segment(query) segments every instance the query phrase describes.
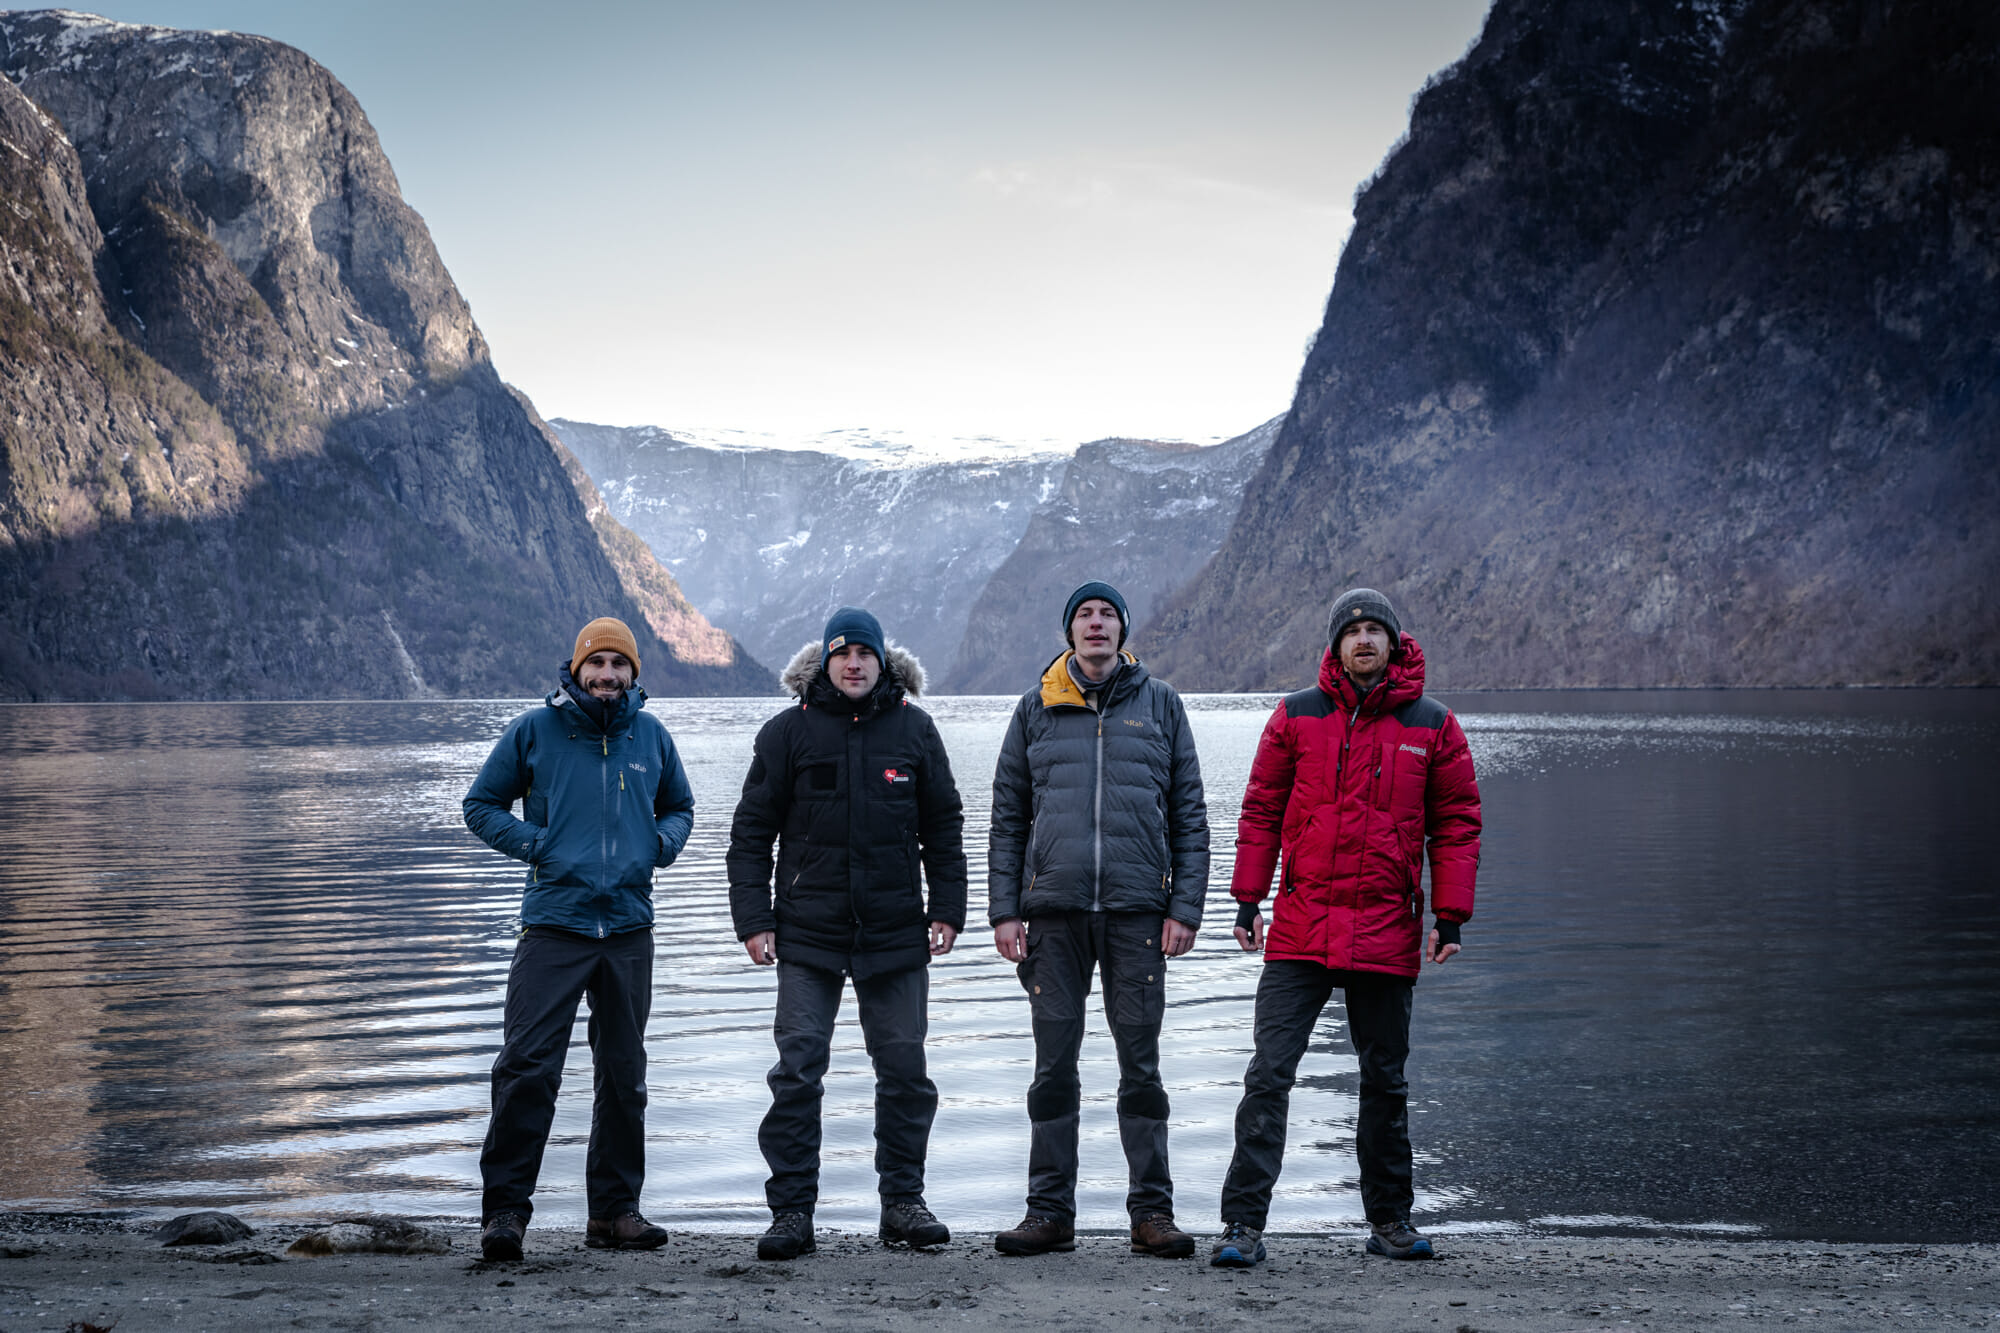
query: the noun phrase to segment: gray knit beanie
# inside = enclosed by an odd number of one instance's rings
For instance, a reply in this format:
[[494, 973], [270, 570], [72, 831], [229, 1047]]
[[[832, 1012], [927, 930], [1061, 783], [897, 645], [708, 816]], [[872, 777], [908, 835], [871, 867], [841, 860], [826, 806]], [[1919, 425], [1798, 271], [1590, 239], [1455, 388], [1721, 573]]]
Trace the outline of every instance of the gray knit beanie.
[[1400, 645], [1401, 629], [1399, 620], [1385, 595], [1371, 588], [1349, 589], [1334, 602], [1329, 618], [1328, 641], [1337, 647], [1342, 629], [1349, 624], [1370, 620], [1380, 623], [1389, 633], [1392, 651]]

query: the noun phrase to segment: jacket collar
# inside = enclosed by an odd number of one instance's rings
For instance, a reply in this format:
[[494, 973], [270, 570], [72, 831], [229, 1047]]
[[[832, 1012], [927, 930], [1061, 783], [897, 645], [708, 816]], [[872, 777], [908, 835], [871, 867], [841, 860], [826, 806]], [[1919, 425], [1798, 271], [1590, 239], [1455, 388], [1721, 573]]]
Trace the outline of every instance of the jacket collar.
[[1342, 712], [1352, 712], [1359, 704], [1365, 714], [1372, 715], [1389, 711], [1420, 698], [1424, 692], [1425, 664], [1421, 648], [1414, 638], [1405, 633], [1391, 653], [1386, 678], [1363, 699], [1341, 667], [1332, 647], [1325, 649], [1320, 667], [1318, 684], [1321, 691], [1333, 699]]
[[[1083, 690], [1077, 683], [1069, 668], [1075, 651], [1066, 649], [1048, 665], [1041, 677], [1040, 696], [1043, 707], [1066, 706], [1084, 708], [1089, 706]], [[1123, 697], [1145, 677], [1145, 669], [1130, 651], [1120, 650], [1118, 667], [1100, 688], [1112, 697]]]
[[596, 710], [584, 702], [592, 698], [576, 683], [566, 664], [559, 668], [557, 686], [545, 697], [544, 704], [559, 709], [566, 708], [607, 735], [627, 729], [647, 700], [645, 689], [636, 681], [605, 714], [603, 722], [599, 723]]

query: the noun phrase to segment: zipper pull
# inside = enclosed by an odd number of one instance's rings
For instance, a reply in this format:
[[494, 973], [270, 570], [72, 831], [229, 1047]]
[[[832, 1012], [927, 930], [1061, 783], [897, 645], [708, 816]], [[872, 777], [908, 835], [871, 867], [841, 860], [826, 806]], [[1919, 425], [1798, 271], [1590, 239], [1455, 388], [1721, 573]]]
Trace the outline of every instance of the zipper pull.
[[603, 754], [608, 757], [608, 736], [601, 738], [601, 743]]

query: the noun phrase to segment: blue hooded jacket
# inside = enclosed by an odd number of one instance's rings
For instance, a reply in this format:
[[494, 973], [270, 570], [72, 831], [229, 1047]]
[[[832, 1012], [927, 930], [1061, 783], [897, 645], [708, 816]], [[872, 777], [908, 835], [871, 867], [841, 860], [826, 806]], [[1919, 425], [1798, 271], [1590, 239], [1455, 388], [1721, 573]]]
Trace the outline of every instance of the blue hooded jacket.
[[[642, 712], [646, 696], [636, 682], [610, 711], [603, 726], [576, 700], [574, 683], [565, 669], [557, 690], [508, 725], [462, 801], [466, 825], [491, 848], [530, 865], [520, 919], [524, 925], [546, 925], [599, 938], [652, 925], [651, 873], [674, 862], [690, 834], [695, 801], [671, 736], [662, 722]], [[522, 801], [524, 819], [510, 813], [515, 801]]]

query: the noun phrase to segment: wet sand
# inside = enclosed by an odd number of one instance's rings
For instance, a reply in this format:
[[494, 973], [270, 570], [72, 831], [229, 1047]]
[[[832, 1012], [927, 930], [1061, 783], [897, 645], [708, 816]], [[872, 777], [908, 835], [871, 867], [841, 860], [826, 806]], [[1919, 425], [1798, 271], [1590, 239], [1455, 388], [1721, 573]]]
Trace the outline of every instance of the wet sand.
[[306, 1227], [267, 1225], [236, 1245], [163, 1248], [148, 1236], [153, 1223], [18, 1213], [0, 1221], [0, 1330], [155, 1329], [707, 1326], [858, 1329], [948, 1326], [975, 1329], [1202, 1327], [1441, 1330], [1446, 1333], [1591, 1329], [1688, 1330], [1787, 1324], [1819, 1329], [2000, 1327], [2000, 1245], [1912, 1246], [1528, 1236], [1439, 1236], [1439, 1260], [1407, 1264], [1363, 1257], [1357, 1237], [1273, 1236], [1271, 1260], [1248, 1273], [1209, 1268], [1206, 1235], [1196, 1260], [1168, 1261], [1130, 1255], [1123, 1236], [1084, 1236], [1076, 1253], [1023, 1259], [997, 1256], [987, 1235], [966, 1235], [935, 1254], [888, 1250], [871, 1237], [821, 1232], [817, 1253], [789, 1263], [758, 1263], [752, 1237], [677, 1233], [664, 1249], [646, 1254], [590, 1251], [578, 1231], [531, 1229], [523, 1262], [480, 1262], [474, 1228], [446, 1225], [454, 1247], [449, 1255], [276, 1258]]

